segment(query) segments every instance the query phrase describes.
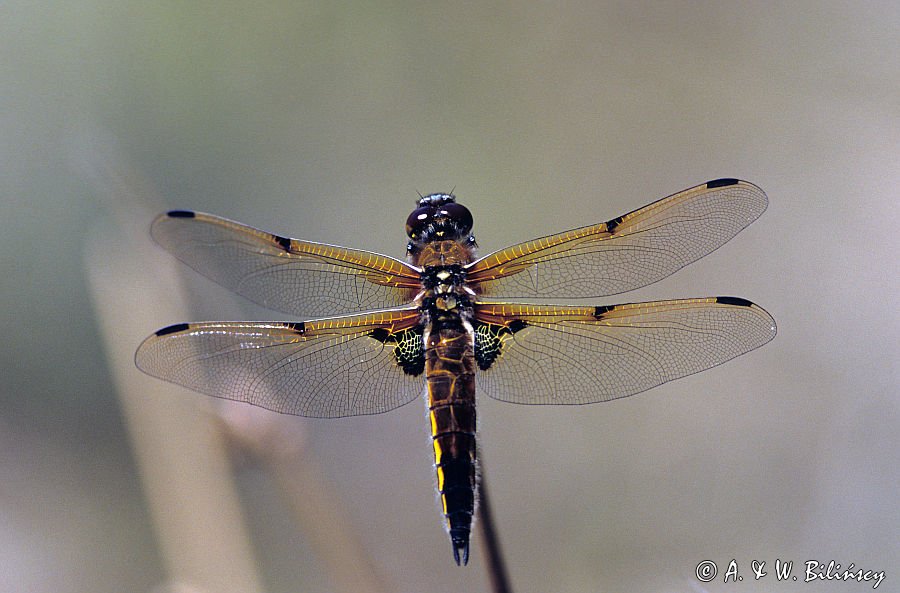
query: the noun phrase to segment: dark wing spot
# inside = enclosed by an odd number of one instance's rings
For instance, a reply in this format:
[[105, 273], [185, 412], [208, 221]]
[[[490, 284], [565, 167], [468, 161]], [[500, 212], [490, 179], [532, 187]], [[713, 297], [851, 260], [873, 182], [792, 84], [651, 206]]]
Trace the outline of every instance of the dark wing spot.
[[285, 327], [294, 331], [299, 334], [305, 334], [305, 324], [302, 322], [291, 322], [289, 323], [284, 323]]
[[421, 327], [402, 331], [395, 337], [397, 344], [393, 351], [398, 364], [407, 375], [418, 376], [424, 371], [425, 361], [425, 355], [423, 335]]
[[291, 239], [283, 237], [277, 235], [273, 235], [274, 240], [282, 249], [286, 251], [290, 251], [291, 243]]
[[386, 329], [382, 328], [378, 328], [373, 330], [370, 334], [371, 337], [383, 343], [388, 342], [392, 338], [391, 334]]
[[185, 323], [181, 323], [179, 324], [175, 324], [161, 329], [154, 333], [157, 336], [162, 336], [183, 331], [189, 329], [189, 324]]
[[708, 189], [728, 186], [737, 184], [740, 180], [733, 178], [723, 178], [719, 179], [710, 181], [706, 184]]
[[384, 344], [394, 344], [393, 352], [397, 363], [405, 373], [414, 376], [419, 376], [424, 370], [425, 360], [424, 345], [421, 327], [407, 330], [394, 334], [383, 328], [376, 328], [369, 333], [370, 337]]
[[607, 232], [613, 233], [615, 230], [624, 219], [624, 217], [620, 216], [605, 223], [607, 228]]
[[502, 353], [502, 334], [513, 334], [525, 328], [528, 324], [521, 320], [513, 320], [506, 326], [491, 324], [479, 323], [474, 326], [475, 338], [474, 355], [479, 368], [484, 371], [488, 370], [494, 362]]
[[721, 297], [716, 297], [716, 302], [722, 304], [749, 307], [753, 305], [751, 301], [738, 297], [719, 296]]
[[172, 210], [166, 213], [168, 217], [175, 218], [194, 218], [196, 214], [192, 211], [182, 210]]
[[595, 307], [594, 315], [597, 319], [601, 319], [604, 314], [615, 309], [615, 305], [608, 305], [606, 306], [599, 306]]

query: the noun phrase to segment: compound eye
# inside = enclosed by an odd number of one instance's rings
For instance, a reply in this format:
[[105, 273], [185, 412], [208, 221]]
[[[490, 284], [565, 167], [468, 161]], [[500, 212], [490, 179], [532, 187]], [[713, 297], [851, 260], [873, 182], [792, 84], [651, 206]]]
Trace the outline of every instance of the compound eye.
[[421, 207], [414, 210], [409, 216], [406, 222], [406, 233], [411, 238], [415, 238], [429, 225], [433, 222], [434, 216], [434, 209], [431, 207]]
[[443, 205], [438, 209], [439, 213], [454, 222], [460, 233], [467, 233], [472, 229], [473, 223], [473, 217], [468, 209], [460, 204], [452, 202]]

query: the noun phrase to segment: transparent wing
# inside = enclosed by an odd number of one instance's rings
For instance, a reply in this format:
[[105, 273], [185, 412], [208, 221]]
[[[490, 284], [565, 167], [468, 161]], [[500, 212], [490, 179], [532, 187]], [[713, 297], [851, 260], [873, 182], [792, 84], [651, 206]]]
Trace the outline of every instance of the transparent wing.
[[136, 353], [135, 363], [145, 373], [212, 396], [245, 402], [282, 413], [310, 417], [338, 417], [382, 413], [408, 403], [423, 391], [423, 379], [406, 373], [398, 364], [395, 352], [398, 335], [405, 331], [414, 331], [419, 318], [417, 309], [407, 308], [297, 323], [213, 322], [174, 325], [158, 331], [143, 342]]
[[281, 237], [213, 215], [186, 211], [173, 211], [157, 217], [151, 228], [153, 238], [176, 257], [196, 271], [252, 301], [271, 309], [306, 318], [396, 307], [411, 301], [419, 285], [419, 271], [402, 261], [370, 252]]
[[650, 302], [601, 307], [540, 306], [510, 303], [476, 304], [476, 320], [489, 326], [501, 342], [499, 355], [487, 371], [479, 375], [478, 389], [498, 400], [523, 404], [584, 404], [610, 400], [635, 394], [669, 381], [708, 369], [761, 346], [774, 338], [777, 329], [774, 320], [765, 310], [746, 300], [733, 297], [708, 298]]
[[586, 298], [610, 295], [632, 290], [660, 280], [718, 248], [759, 217], [767, 207], [767, 197], [760, 188], [748, 182], [734, 179], [719, 179], [672, 195], [616, 219], [527, 242], [490, 254], [469, 265], [466, 280], [486, 297], [509, 298]]

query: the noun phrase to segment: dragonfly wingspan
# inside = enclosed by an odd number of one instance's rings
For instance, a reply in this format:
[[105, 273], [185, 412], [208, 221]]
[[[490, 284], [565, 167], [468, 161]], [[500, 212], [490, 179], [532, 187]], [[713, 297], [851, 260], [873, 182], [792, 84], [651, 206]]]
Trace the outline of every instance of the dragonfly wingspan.
[[340, 316], [292, 322], [211, 322], [178, 324], [161, 329], [142, 343], [135, 356], [137, 366], [148, 374], [212, 396], [244, 402], [285, 414], [330, 418], [387, 412], [426, 394], [438, 490], [456, 564], [466, 564], [478, 476], [475, 388], [498, 400], [522, 404], [586, 404], [628, 396], [717, 365], [767, 343], [777, 332], [773, 318], [759, 306], [737, 297], [717, 297], [602, 306], [539, 305], [491, 301], [491, 297], [594, 297], [635, 289], [665, 277], [722, 245], [764, 212], [768, 199], [760, 188], [743, 180], [722, 179], [688, 189], [606, 222], [522, 243], [474, 261], [473, 215], [449, 193], [424, 195], [407, 220], [407, 254], [414, 265], [370, 252], [286, 238], [208, 214], [174, 210], [157, 218], [150, 229], [155, 240], [196, 271], [261, 305], [302, 317]]
[[616, 294], [641, 287], [662, 279], [721, 246], [762, 214], [767, 206], [767, 195], [755, 184], [735, 179], [720, 179], [682, 191], [612, 220], [515, 245], [481, 258], [467, 267], [467, 282], [484, 296], [494, 298], [589, 298]]
[[406, 404], [424, 391], [420, 367], [403, 363], [410, 344], [421, 343], [421, 330], [417, 330], [419, 315], [417, 308], [404, 308], [349, 316], [301, 322], [210, 322], [173, 325], [158, 331], [142, 343], [135, 356], [137, 366], [148, 374], [212, 396], [245, 402], [282, 413], [310, 417], [338, 417], [382, 413]]
[[481, 325], [476, 330], [484, 342], [494, 341], [492, 358], [485, 359], [486, 370], [479, 375], [479, 389], [494, 399], [521, 404], [588, 404], [633, 395], [672, 380], [708, 369], [761, 346], [775, 337], [775, 320], [763, 309], [749, 301], [733, 297], [712, 297], [592, 307], [577, 307], [507, 303], [481, 303], [475, 305], [475, 317]]
[[412, 300], [419, 285], [420, 271], [401, 260], [370, 252], [282, 237], [213, 215], [189, 211], [172, 211], [159, 216], [150, 227], [154, 239], [184, 263], [205, 276], [254, 302], [271, 309], [306, 318], [388, 308], [403, 305]]

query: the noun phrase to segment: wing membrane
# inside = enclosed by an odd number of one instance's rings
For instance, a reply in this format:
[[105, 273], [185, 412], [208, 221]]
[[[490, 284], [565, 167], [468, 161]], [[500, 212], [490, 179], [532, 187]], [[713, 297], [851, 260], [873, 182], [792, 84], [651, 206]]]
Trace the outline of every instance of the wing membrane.
[[775, 321], [765, 310], [746, 300], [732, 297], [707, 298], [651, 302], [601, 307], [574, 307], [501, 303], [476, 305], [476, 320], [492, 326], [502, 341], [500, 356], [487, 371], [479, 375], [479, 389], [495, 399], [520, 404], [584, 404], [610, 400], [635, 394], [669, 381], [708, 369], [761, 346], [773, 338], [776, 332]]
[[282, 413], [311, 417], [337, 417], [382, 413], [408, 403], [423, 391], [423, 380], [406, 373], [398, 366], [391, 337], [416, 326], [420, 315], [414, 307], [296, 323], [216, 322], [181, 324], [162, 329], [145, 340], [136, 353], [136, 364], [143, 372], [209, 395], [248, 403]]
[[660, 280], [718, 248], [761, 215], [767, 206], [767, 197], [760, 188], [748, 182], [734, 179], [719, 179], [672, 195], [616, 219], [519, 244], [486, 256], [472, 263], [467, 270], [467, 280], [488, 297], [509, 298], [555, 297], [560, 298], [589, 298], [615, 294], [635, 289]]
[[395, 307], [411, 301], [419, 284], [419, 274], [417, 269], [399, 260], [370, 252], [281, 237], [213, 215], [184, 211], [174, 211], [158, 216], [150, 229], [155, 240], [183, 262], [198, 272], [252, 301], [271, 309], [302, 317], [333, 315]]

